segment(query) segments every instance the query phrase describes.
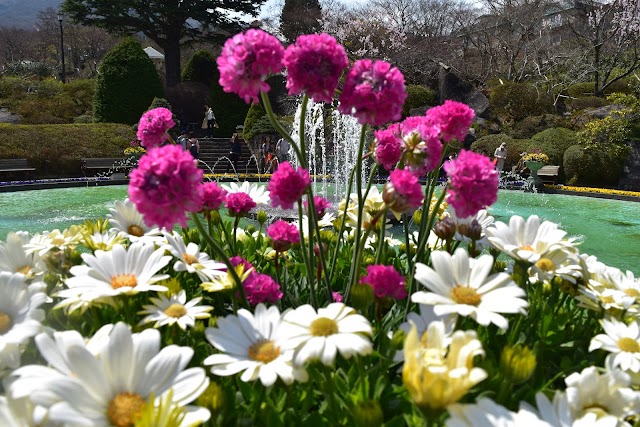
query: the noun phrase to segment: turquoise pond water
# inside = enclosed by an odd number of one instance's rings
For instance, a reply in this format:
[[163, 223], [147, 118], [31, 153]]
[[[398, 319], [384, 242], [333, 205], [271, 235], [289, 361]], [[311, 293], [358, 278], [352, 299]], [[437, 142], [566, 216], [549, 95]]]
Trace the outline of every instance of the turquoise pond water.
[[[496, 220], [507, 222], [512, 214], [527, 217], [533, 214], [557, 223], [571, 235], [583, 237], [581, 252], [596, 255], [603, 263], [640, 274], [640, 203], [572, 196], [548, 194], [534, 194], [500, 190], [498, 202], [490, 209]], [[74, 224], [82, 223], [86, 219], [95, 219], [105, 216], [118, 200], [124, 200], [127, 194], [127, 186], [101, 186], [0, 193], [0, 239], [5, 239], [8, 232], [18, 230], [39, 232], [56, 228], [62, 229]]]

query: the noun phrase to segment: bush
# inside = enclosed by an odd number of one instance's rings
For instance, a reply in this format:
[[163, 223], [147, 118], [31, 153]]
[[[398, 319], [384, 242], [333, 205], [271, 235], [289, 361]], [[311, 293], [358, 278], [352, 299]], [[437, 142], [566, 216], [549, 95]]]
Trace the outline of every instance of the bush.
[[592, 96], [583, 97], [569, 100], [567, 103], [568, 107], [572, 110], [577, 110], [592, 109], [601, 107], [610, 104], [606, 99], [598, 97]]
[[538, 133], [531, 138], [531, 148], [537, 148], [549, 156], [549, 162], [553, 165], [562, 165], [564, 152], [571, 146], [577, 144], [578, 140], [576, 132], [565, 128], [557, 127], [559, 128], [550, 128]]
[[519, 121], [528, 116], [540, 115], [546, 112], [550, 109], [543, 99], [539, 98], [537, 91], [532, 85], [524, 83], [519, 83], [509, 82], [492, 88], [490, 94], [490, 106], [493, 112], [509, 120]]
[[127, 38], [108, 53], [101, 64], [96, 85], [94, 116], [97, 122], [106, 122], [132, 124], [137, 123], [142, 113], [145, 112], [154, 98], [163, 96], [162, 83], [153, 63], [143, 50], [138, 42], [131, 38]]
[[584, 155], [584, 151], [582, 147], [578, 145], [573, 145], [568, 147], [563, 156], [563, 168], [564, 174], [566, 178], [566, 182], [570, 184], [574, 184], [578, 182], [579, 178], [579, 173], [581, 165], [583, 162]]
[[591, 185], [600, 187], [605, 186], [616, 186], [622, 171], [622, 162], [611, 155], [611, 153], [588, 150], [579, 145], [575, 145], [568, 148], [564, 155], [563, 165], [568, 184]]
[[219, 128], [215, 130], [214, 134], [229, 137], [236, 131], [236, 126], [243, 124], [249, 110], [249, 105], [244, 102], [239, 96], [233, 93], [224, 92], [218, 82], [219, 78], [219, 73], [216, 66], [213, 76], [213, 81], [209, 95], [209, 104], [214, 111]]
[[531, 141], [527, 139], [514, 139], [507, 135], [503, 134], [496, 134], [494, 135], [488, 135], [478, 139], [471, 146], [471, 150], [477, 152], [484, 154], [493, 159], [493, 155], [495, 151], [502, 143], [506, 143], [507, 153], [507, 157], [503, 170], [510, 171], [513, 166], [516, 166], [520, 159], [520, 153], [527, 151], [530, 147]]
[[36, 177], [48, 178], [81, 176], [80, 159], [84, 157], [122, 157], [124, 149], [135, 136], [131, 126], [116, 124], [76, 124], [54, 125], [14, 125], [0, 124], [0, 132], [3, 136], [3, 142], [0, 146], [0, 158], [27, 158], [31, 166], [36, 168]]
[[215, 57], [205, 49], [196, 51], [183, 70], [181, 78], [183, 82], [199, 82], [205, 84], [210, 88], [215, 81], [217, 84], [217, 78], [214, 82], [214, 80], [218, 75]]
[[577, 83], [569, 86], [566, 91], [568, 96], [575, 98], [583, 97], [587, 97], [594, 96], [594, 82], [585, 82], [581, 83]]
[[569, 127], [568, 123], [560, 116], [552, 114], [543, 114], [545, 115], [531, 116], [527, 117], [520, 121], [514, 124], [512, 129], [509, 133], [510, 136], [516, 139], [525, 139], [530, 138], [534, 135], [546, 129], [558, 127]]
[[253, 129], [258, 120], [267, 114], [259, 103], [252, 104], [247, 113], [244, 122], [243, 134], [243, 138], [248, 141], [252, 140], [256, 133]]
[[408, 116], [411, 109], [435, 105], [437, 101], [435, 93], [430, 89], [421, 85], [406, 85], [407, 97], [403, 106], [403, 110], [402, 112], [403, 116]]

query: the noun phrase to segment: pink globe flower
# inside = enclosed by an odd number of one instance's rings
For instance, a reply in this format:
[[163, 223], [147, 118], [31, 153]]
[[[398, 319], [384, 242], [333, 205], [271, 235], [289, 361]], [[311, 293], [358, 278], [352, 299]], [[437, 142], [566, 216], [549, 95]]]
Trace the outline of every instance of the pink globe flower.
[[333, 302], [342, 302], [343, 300], [343, 296], [338, 292], [333, 291], [332, 294]]
[[256, 305], [265, 302], [274, 303], [280, 300], [283, 295], [280, 285], [269, 275], [256, 273], [249, 276], [243, 283], [244, 291], [248, 302], [252, 305]]
[[382, 197], [391, 210], [397, 213], [402, 213], [412, 208], [417, 208], [422, 204], [423, 198], [422, 188], [417, 177], [407, 170], [397, 169], [390, 174], [390, 181], [385, 184]]
[[300, 237], [298, 229], [295, 225], [287, 223], [286, 221], [278, 220], [268, 227], [267, 234], [272, 240], [274, 249], [279, 252], [283, 252], [289, 249], [291, 245], [300, 241]]
[[495, 203], [497, 198], [499, 178], [493, 164], [489, 158], [480, 154], [469, 151], [463, 149], [455, 159], [445, 162], [444, 168], [450, 180], [447, 197], [447, 202], [453, 206], [456, 214], [459, 218], [474, 216], [481, 210]]
[[369, 285], [373, 288], [375, 296], [378, 298], [384, 298], [403, 299], [407, 297], [407, 292], [405, 288], [405, 282], [404, 277], [397, 272], [393, 266], [377, 265], [367, 266], [367, 275], [361, 278], [360, 283]]
[[449, 142], [450, 140], [455, 138], [459, 141], [463, 141], [466, 136], [471, 125], [475, 114], [474, 110], [465, 104], [456, 101], [446, 100], [444, 104], [430, 109], [425, 113], [428, 120], [440, 129], [441, 137], [445, 142]]
[[415, 175], [419, 177], [438, 168], [440, 164], [443, 148], [442, 144], [439, 137], [440, 132], [439, 128], [430, 123], [425, 116], [413, 116], [407, 118], [399, 124], [403, 140], [404, 148], [406, 155], [406, 167]]
[[401, 72], [390, 64], [384, 61], [373, 61], [369, 59], [363, 59], [355, 62], [351, 69], [347, 73], [338, 108], [341, 113], [352, 115], [357, 118], [360, 124], [369, 124], [373, 126], [379, 126], [391, 121], [397, 120], [401, 118], [403, 104], [407, 96], [403, 76]]
[[[319, 196], [314, 196], [313, 198], [315, 210], [318, 217], [320, 218], [324, 216], [327, 210], [331, 208], [331, 203], [323, 197]], [[304, 205], [307, 210], [309, 209], [307, 200], [305, 200]]]
[[278, 39], [262, 30], [251, 29], [244, 33], [238, 34], [225, 42], [222, 52], [217, 59], [217, 63], [220, 74], [219, 83], [225, 92], [236, 93], [248, 103], [252, 101], [257, 102], [260, 91], [269, 92], [270, 86], [264, 81], [269, 74], [281, 71], [284, 49]]
[[131, 172], [128, 191], [130, 199], [144, 218], [146, 224], [150, 226], [154, 225], [171, 229], [177, 223], [186, 228], [186, 212], [200, 212], [203, 199], [202, 170], [197, 167], [192, 156], [178, 145], [168, 145], [151, 149], [139, 159], [138, 167]]
[[287, 87], [290, 95], [306, 92], [309, 97], [317, 102], [332, 102], [334, 93], [343, 70], [349, 65], [347, 56], [343, 48], [331, 35], [323, 34], [300, 35], [294, 43], [287, 47], [284, 56], [284, 64], [287, 69]]
[[167, 131], [176, 125], [172, 117], [172, 112], [166, 108], [160, 107], [145, 112], [141, 117], [138, 125], [137, 138], [141, 141], [143, 146], [148, 149], [161, 145], [168, 137]]
[[391, 171], [396, 165], [400, 159], [402, 154], [402, 147], [401, 140], [398, 134], [399, 127], [395, 124], [384, 130], [379, 130], [375, 132], [375, 150], [374, 155], [376, 162], [383, 166], [387, 171]]
[[246, 193], [242, 192], [233, 193], [227, 194], [225, 202], [226, 202], [226, 206], [231, 216], [241, 217], [246, 215], [250, 211], [257, 206], [256, 202]]
[[309, 187], [311, 183], [311, 179], [307, 170], [302, 168], [294, 170], [289, 162], [282, 162], [272, 176], [267, 188], [270, 193], [271, 200], [271, 204], [274, 208], [280, 206], [285, 209], [291, 209]]
[[207, 182], [203, 184], [204, 195], [203, 198], [203, 209], [211, 211], [212, 210], [218, 210], [225, 200], [227, 193], [224, 189], [214, 182]]

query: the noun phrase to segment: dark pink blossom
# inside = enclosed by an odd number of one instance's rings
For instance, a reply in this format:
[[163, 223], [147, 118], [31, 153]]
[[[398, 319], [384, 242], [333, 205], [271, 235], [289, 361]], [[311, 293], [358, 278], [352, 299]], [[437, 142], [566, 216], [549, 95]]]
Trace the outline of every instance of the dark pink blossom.
[[284, 296], [280, 286], [270, 275], [256, 273], [249, 276], [243, 283], [244, 290], [247, 300], [251, 305], [255, 305], [266, 302], [274, 303], [280, 300]]
[[312, 99], [317, 102], [332, 102], [334, 93], [343, 70], [348, 66], [348, 59], [343, 47], [331, 36], [325, 33], [321, 34], [301, 35], [295, 42], [286, 49], [283, 62], [287, 69], [287, 87], [290, 95], [297, 94], [304, 92]]
[[343, 296], [338, 292], [333, 291], [332, 294], [333, 302], [342, 302], [343, 300]]
[[203, 199], [203, 209], [208, 210], [218, 210], [225, 200], [227, 193], [223, 188], [219, 186], [214, 182], [204, 182], [203, 185], [204, 194]]
[[407, 297], [407, 292], [405, 288], [405, 280], [403, 276], [395, 270], [394, 266], [376, 265], [367, 266], [367, 275], [361, 278], [360, 283], [369, 285], [372, 287], [377, 298], [384, 298], [403, 299]]
[[226, 202], [226, 206], [231, 216], [244, 216], [252, 209], [256, 207], [256, 203], [247, 193], [241, 192], [227, 194], [225, 202]]
[[352, 115], [357, 118], [360, 124], [369, 124], [373, 126], [379, 126], [391, 121], [401, 119], [403, 105], [407, 95], [404, 82], [404, 77], [400, 71], [387, 62], [367, 59], [363, 59], [355, 62], [347, 74], [340, 98], [339, 111], [345, 114]]
[[271, 200], [271, 204], [274, 208], [279, 206], [285, 209], [291, 209], [294, 205], [301, 197], [310, 185], [311, 181], [308, 171], [302, 167], [294, 170], [289, 162], [282, 162], [272, 176], [268, 185], [268, 189], [270, 193]]
[[382, 197], [386, 204], [390, 207], [393, 212], [402, 213], [412, 208], [417, 208], [422, 204], [423, 198], [422, 188], [417, 177], [410, 172], [402, 169], [397, 169], [390, 173], [390, 181], [385, 184]]
[[202, 170], [198, 168], [192, 156], [178, 145], [169, 145], [153, 148], [140, 158], [137, 168], [131, 172], [128, 192], [131, 200], [144, 217], [145, 223], [150, 226], [154, 225], [171, 229], [177, 223], [186, 228], [186, 212], [197, 212], [201, 210], [203, 198]]
[[375, 132], [375, 150], [374, 155], [376, 162], [383, 166], [387, 171], [391, 171], [396, 165], [400, 159], [402, 154], [402, 141], [399, 135], [399, 127], [395, 124], [384, 130], [379, 130]]
[[430, 109], [425, 113], [428, 120], [440, 129], [441, 137], [446, 143], [454, 138], [462, 142], [466, 136], [471, 125], [475, 114], [474, 110], [465, 104], [456, 101], [446, 100], [444, 104]]
[[281, 252], [288, 250], [292, 244], [300, 242], [300, 237], [298, 229], [295, 225], [285, 222], [287, 221], [279, 220], [271, 224], [267, 229], [267, 235], [273, 240], [273, 247], [276, 251]]
[[447, 202], [452, 205], [457, 216], [461, 218], [475, 216], [479, 210], [486, 208], [496, 202], [497, 198], [499, 178], [493, 164], [489, 158], [480, 154], [469, 151], [463, 149], [455, 159], [445, 162], [444, 169], [449, 177]]
[[425, 116], [412, 116], [406, 118], [399, 126], [406, 155], [406, 168], [419, 177], [438, 168], [440, 164], [443, 148], [442, 144], [439, 137], [440, 132], [439, 128], [430, 123]]
[[[326, 210], [331, 208], [331, 203], [327, 200], [324, 198], [320, 196], [315, 196], [313, 197], [314, 205], [315, 209], [318, 217], [320, 218], [323, 217], [326, 212]], [[308, 211], [308, 201], [306, 200], [305, 199], [304, 204], [305, 207]]]
[[148, 149], [158, 146], [168, 139], [167, 131], [176, 125], [172, 117], [172, 112], [166, 108], [160, 107], [145, 112], [141, 117], [138, 125], [137, 138], [142, 142], [142, 146]]
[[284, 49], [278, 39], [262, 30], [251, 29], [244, 33], [238, 34], [226, 41], [220, 55], [217, 59], [217, 63], [220, 74], [219, 83], [225, 92], [236, 93], [248, 103], [252, 101], [257, 102], [260, 91], [267, 92], [271, 89], [265, 80], [269, 74], [281, 71]]

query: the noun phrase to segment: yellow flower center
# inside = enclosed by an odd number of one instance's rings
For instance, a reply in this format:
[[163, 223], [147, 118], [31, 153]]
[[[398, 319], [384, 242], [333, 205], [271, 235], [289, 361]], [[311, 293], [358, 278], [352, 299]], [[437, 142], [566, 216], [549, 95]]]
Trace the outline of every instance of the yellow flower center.
[[164, 312], [167, 316], [175, 318], [179, 318], [183, 316], [188, 312], [186, 308], [182, 304], [178, 303], [172, 303]]
[[60, 246], [64, 244], [65, 243], [65, 239], [62, 237], [56, 237], [51, 240], [51, 244], [54, 246]]
[[143, 228], [138, 225], [134, 224], [131, 224], [127, 229], [128, 234], [132, 235], [133, 236], [140, 237], [144, 235], [144, 231]]
[[13, 321], [10, 315], [3, 312], [0, 312], [0, 335], [4, 335], [6, 333], [11, 329], [13, 325]]
[[280, 354], [280, 348], [275, 346], [274, 342], [270, 340], [264, 340], [256, 343], [249, 347], [248, 351], [250, 360], [258, 361], [264, 363], [268, 363], [276, 359]]
[[636, 290], [638, 289], [630, 288], [626, 288], [628, 289], [625, 289], [624, 293], [628, 296], [636, 298], [640, 297], [640, 291]]
[[24, 265], [21, 267], [16, 268], [16, 273], [21, 273], [25, 275], [26, 276], [31, 270], [31, 266], [27, 264], [28, 265]]
[[339, 328], [335, 320], [324, 317], [320, 317], [311, 323], [310, 328], [311, 335], [316, 336], [329, 336], [338, 333]]
[[537, 262], [535, 263], [536, 267], [537, 267], [541, 270], [547, 272], [551, 272], [555, 270], [555, 266], [554, 262], [547, 258], [542, 258]]
[[190, 265], [198, 261], [198, 259], [194, 256], [190, 254], [186, 253], [183, 253], [182, 256], [183, 261], [187, 264]]
[[531, 245], [523, 245], [519, 247], [521, 248], [519, 249], [523, 250], [532, 251], [533, 253], [534, 249]]
[[123, 287], [134, 287], [138, 284], [136, 278], [134, 274], [118, 274], [112, 277], [112, 288], [117, 289]]
[[474, 288], [467, 287], [463, 286], [458, 286], [453, 289], [451, 293], [451, 297], [456, 303], [460, 304], [471, 305], [475, 306], [479, 305], [481, 301], [481, 297]]
[[623, 337], [617, 341], [617, 345], [622, 351], [626, 352], [635, 353], [639, 353], [640, 351], [640, 343], [633, 339], [628, 337]]
[[139, 417], [145, 404], [145, 400], [139, 395], [134, 393], [124, 392], [115, 396], [109, 403], [107, 411], [107, 417], [111, 423], [113, 425], [117, 427], [133, 427], [136, 421]]

